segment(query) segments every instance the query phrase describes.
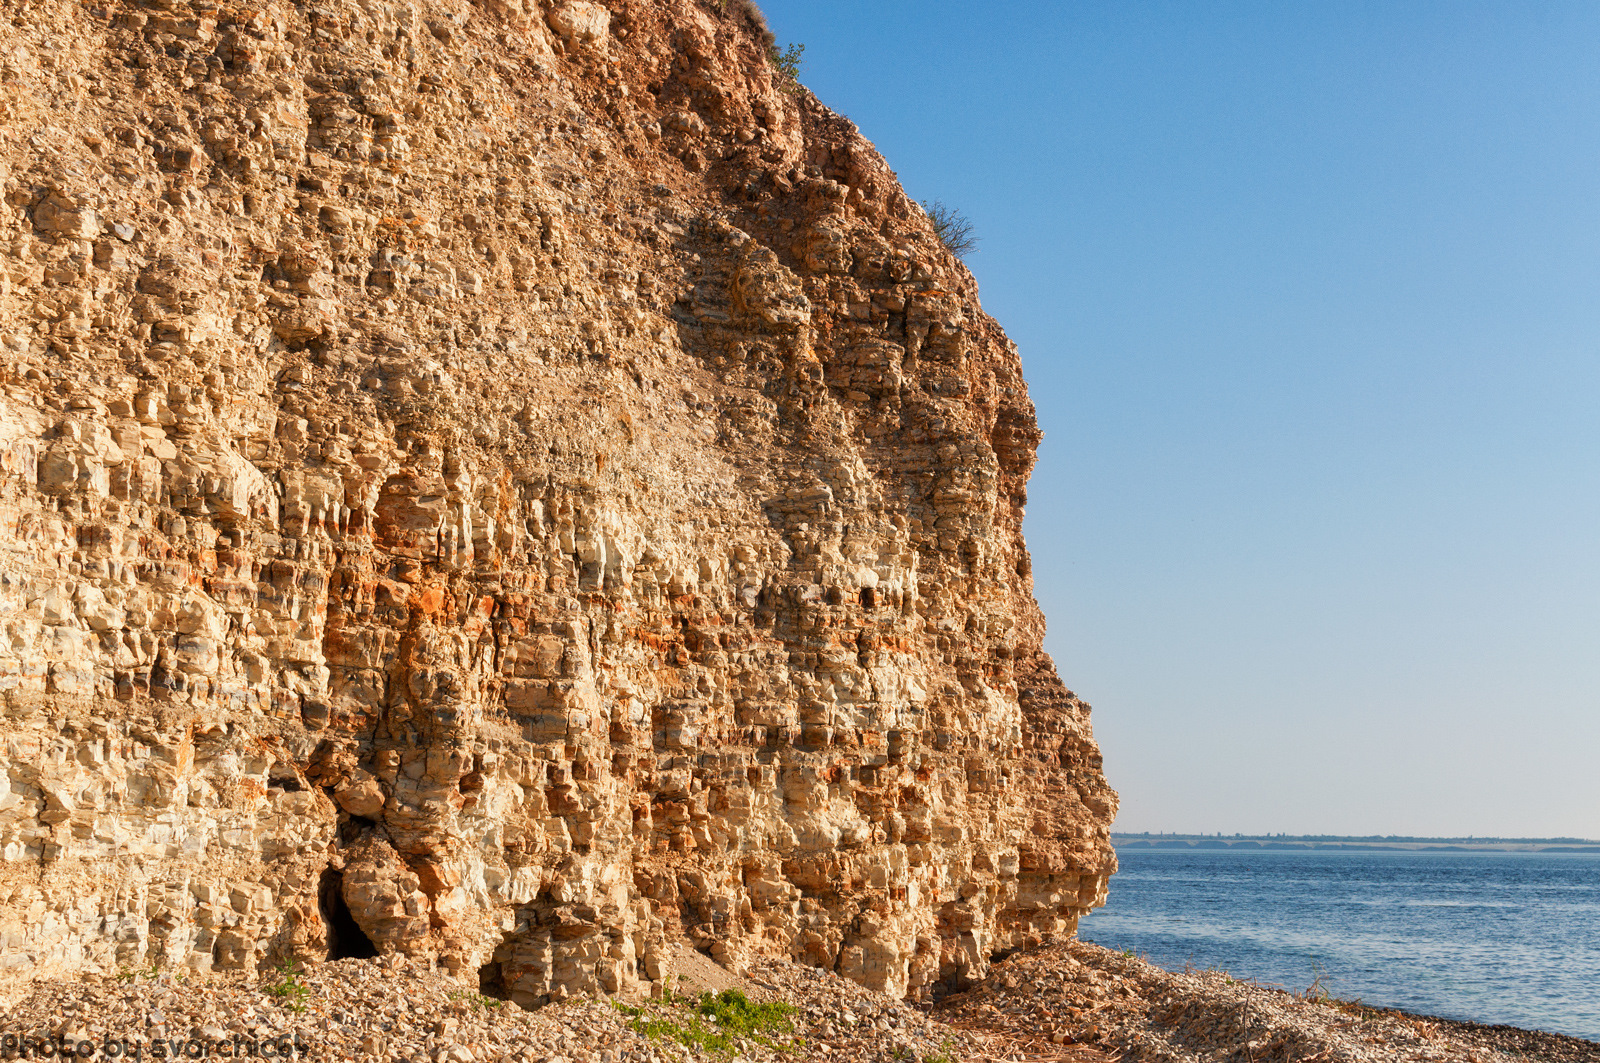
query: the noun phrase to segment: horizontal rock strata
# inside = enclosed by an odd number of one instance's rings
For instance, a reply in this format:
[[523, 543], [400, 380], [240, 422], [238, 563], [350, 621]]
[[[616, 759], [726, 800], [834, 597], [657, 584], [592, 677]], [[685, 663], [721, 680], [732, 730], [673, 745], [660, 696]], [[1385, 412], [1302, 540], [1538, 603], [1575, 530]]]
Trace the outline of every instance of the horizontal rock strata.
[[256, 969], [285, 960], [403, 952], [528, 1006], [578, 992], [639, 993], [660, 980], [669, 943], [684, 940], [728, 963], [778, 953], [911, 998], [968, 983], [1002, 950], [1071, 928], [1105, 893], [1113, 808], [1087, 718], [1044, 654], [1020, 519], [1039, 434], [1014, 347], [978, 306], [975, 285], [869, 143], [775, 68], [760, 17], [740, 0], [210, 2], [206, 0], [0, 1], [0, 51], [0, 617], [0, 964], [13, 975], [98, 967]]

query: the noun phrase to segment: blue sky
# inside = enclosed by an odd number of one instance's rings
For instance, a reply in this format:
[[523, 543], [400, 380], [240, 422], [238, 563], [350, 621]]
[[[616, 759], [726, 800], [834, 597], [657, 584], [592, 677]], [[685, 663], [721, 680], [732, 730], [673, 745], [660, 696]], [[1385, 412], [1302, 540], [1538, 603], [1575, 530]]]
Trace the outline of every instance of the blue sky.
[[877, 144], [913, 197], [959, 207], [983, 240], [970, 260], [986, 306], [1020, 346], [1045, 435], [1026, 524], [1051, 651], [1066, 682], [1090, 702], [1126, 830], [1600, 836], [1600, 134], [1600, 4], [1584, 3], [1137, 2], [1009, 3], [768, 0], [762, 5], [780, 42], [806, 44], [803, 82]]

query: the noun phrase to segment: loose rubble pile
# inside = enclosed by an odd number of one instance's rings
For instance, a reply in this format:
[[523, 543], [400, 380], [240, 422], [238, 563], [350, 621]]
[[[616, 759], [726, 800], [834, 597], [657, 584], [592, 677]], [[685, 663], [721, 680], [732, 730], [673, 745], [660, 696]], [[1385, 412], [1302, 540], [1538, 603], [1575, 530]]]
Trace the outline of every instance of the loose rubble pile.
[[596, 998], [578, 998], [532, 1011], [469, 990], [417, 961], [397, 959], [319, 963], [298, 974], [276, 973], [254, 981], [235, 975], [185, 975], [127, 972], [119, 977], [41, 983], [19, 1002], [0, 1010], [0, 1034], [18, 1039], [0, 1043], [0, 1058], [67, 1043], [81, 1055], [108, 1058], [120, 1051], [125, 1058], [228, 1056], [427, 1061], [434, 1063], [677, 1063], [688, 1060], [725, 1063], [734, 1057], [765, 1061], [811, 1058], [876, 1063], [978, 1059], [988, 1054], [987, 1038], [946, 1028], [921, 1011], [830, 973], [785, 961], [763, 961], [731, 986], [755, 999], [781, 1002], [794, 1009], [784, 1028], [763, 1036], [730, 1039], [731, 1048], [694, 1048], [674, 1034], [695, 1022], [694, 986], [679, 990], [679, 1003], [654, 1002], [631, 1008]]
[[1018, 953], [995, 965], [985, 984], [941, 1002], [934, 1015], [957, 1029], [986, 1035], [1005, 1045], [1002, 1058], [1091, 1060], [1115, 1058], [1133, 1063], [1219, 1063], [1224, 1060], [1259, 1063], [1374, 1063], [1400, 1060], [1506, 1063], [1517, 1058], [1567, 1063], [1600, 1061], [1600, 1044], [1557, 1035], [1411, 1015], [1388, 1009], [1373, 1009], [1312, 994], [1298, 995], [1234, 979], [1222, 971], [1173, 973], [1134, 957], [1076, 941]]
[[[60, 1053], [63, 1041], [79, 1056], [139, 1058], [225, 1056], [366, 1059], [423, 1063], [714, 1063], [825, 1060], [837, 1063], [1000, 1063], [1004, 1061], [1239, 1063], [1511, 1063], [1516, 1060], [1587, 1063], [1600, 1060], [1600, 1045], [1568, 1037], [1415, 1016], [1293, 995], [1233, 980], [1221, 972], [1178, 974], [1093, 946], [1071, 942], [1019, 953], [996, 965], [990, 980], [927, 1011], [824, 971], [780, 959], [762, 959], [740, 973], [727, 971], [689, 950], [678, 950], [662, 995], [631, 1004], [582, 996], [531, 1011], [471, 990], [417, 959], [340, 960], [251, 979], [242, 975], [123, 971], [118, 976], [38, 983], [0, 1011], [0, 1058]], [[752, 1032], [704, 1015], [695, 1002], [733, 992], [780, 1017]]]

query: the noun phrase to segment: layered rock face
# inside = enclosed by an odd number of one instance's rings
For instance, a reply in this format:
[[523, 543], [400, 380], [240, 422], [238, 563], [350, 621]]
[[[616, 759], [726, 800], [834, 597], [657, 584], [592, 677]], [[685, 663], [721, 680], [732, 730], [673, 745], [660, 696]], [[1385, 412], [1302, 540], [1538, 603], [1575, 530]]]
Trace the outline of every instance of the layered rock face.
[[112, 965], [238, 968], [377, 950], [422, 955], [527, 1006], [578, 991], [644, 992], [680, 938], [726, 962], [779, 952], [913, 998], [980, 976], [993, 953], [1072, 926], [1105, 895], [1113, 805], [1083, 705], [1060, 684], [1046, 655], [1019, 524], [1038, 433], [1015, 351], [870, 143], [773, 67], [758, 14], [738, 0], [252, 2], [2, 0], [0, 123], [0, 623], [0, 964], [13, 975]]

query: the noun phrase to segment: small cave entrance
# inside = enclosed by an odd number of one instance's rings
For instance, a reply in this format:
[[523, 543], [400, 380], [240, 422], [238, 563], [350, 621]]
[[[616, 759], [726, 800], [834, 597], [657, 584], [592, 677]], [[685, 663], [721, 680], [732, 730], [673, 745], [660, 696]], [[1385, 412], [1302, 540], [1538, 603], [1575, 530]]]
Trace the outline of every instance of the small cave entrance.
[[319, 909], [327, 931], [327, 960], [376, 958], [379, 954], [378, 950], [356, 922], [342, 896], [342, 872], [328, 867], [323, 871], [319, 883]]
[[511, 955], [511, 949], [514, 939], [513, 935], [507, 934], [501, 941], [489, 958], [478, 970], [479, 993], [484, 996], [507, 1001], [512, 999], [512, 982], [508, 976], [507, 963]]
[[501, 1000], [510, 1000], [510, 990], [506, 983], [504, 967], [501, 961], [492, 959], [480, 967], [478, 973], [479, 993], [484, 996]]

